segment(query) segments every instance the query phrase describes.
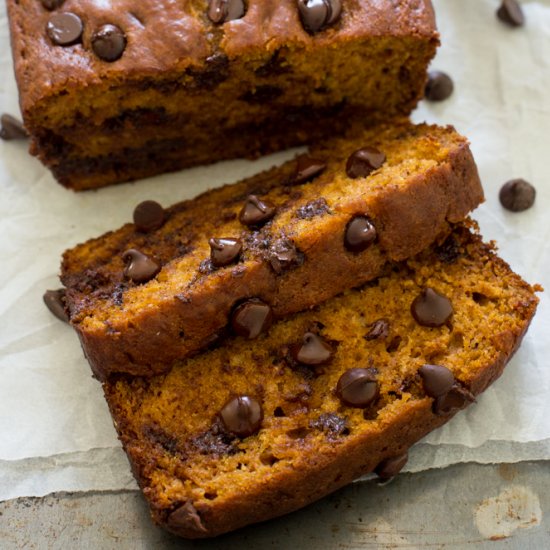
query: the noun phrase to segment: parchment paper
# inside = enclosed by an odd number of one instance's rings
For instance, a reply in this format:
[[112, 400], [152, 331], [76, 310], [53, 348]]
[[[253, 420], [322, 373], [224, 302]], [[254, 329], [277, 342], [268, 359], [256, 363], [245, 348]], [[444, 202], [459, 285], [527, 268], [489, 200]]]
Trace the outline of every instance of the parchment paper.
[[[92, 377], [73, 331], [53, 317], [41, 303], [45, 289], [60, 287], [57, 277], [60, 255], [65, 249], [130, 220], [134, 206], [141, 200], [154, 199], [165, 205], [190, 197], [208, 188], [245, 177], [295, 155], [295, 150], [252, 162], [238, 160], [77, 195], [60, 187], [38, 161], [28, 155], [26, 142], [0, 142], [0, 488], [0, 500], [20, 496], [40, 496], [53, 491], [122, 489], [135, 486], [117, 439], [98, 383]], [[439, 104], [423, 102], [414, 114], [415, 120], [452, 124], [470, 138], [486, 191], [487, 202], [474, 213], [486, 238], [498, 240], [502, 256], [531, 283], [538, 282], [550, 289], [550, 186], [548, 169], [550, 120], [550, 1], [523, 2], [528, 26], [512, 30], [494, 18], [498, 0], [435, 0], [443, 45], [432, 67], [451, 73], [456, 85], [454, 96]], [[501, 379], [471, 407], [415, 447], [408, 467], [413, 471], [464, 461], [495, 462], [550, 458], [550, 321], [548, 296], [542, 295], [538, 313], [522, 346]], [[537, 186], [537, 201], [532, 210], [514, 215], [503, 210], [497, 198], [500, 185], [512, 177], [523, 177]], [[5, 11], [0, 17], [0, 111], [18, 115], [17, 96], [12, 71]]]

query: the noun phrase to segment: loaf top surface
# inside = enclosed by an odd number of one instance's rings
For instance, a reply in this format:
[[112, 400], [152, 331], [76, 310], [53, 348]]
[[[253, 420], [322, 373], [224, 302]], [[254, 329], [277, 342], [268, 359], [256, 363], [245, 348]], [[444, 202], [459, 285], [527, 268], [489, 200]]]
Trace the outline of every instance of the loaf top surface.
[[[319, 32], [307, 33], [301, 21], [295, 0], [249, 0], [243, 17], [215, 25], [207, 16], [208, 2], [199, 0], [143, 0], [139, 2], [128, 0], [66, 0], [62, 2], [31, 0], [8, 0], [13, 56], [23, 112], [45, 97], [107, 81], [113, 85], [129, 80], [166, 73], [177, 73], [189, 67], [204, 65], [206, 59], [221, 54], [230, 58], [258, 56], [258, 52], [273, 52], [282, 47], [311, 49], [326, 45], [337, 47], [340, 42], [380, 36], [413, 37], [429, 39], [436, 37], [433, 9], [429, 0], [376, 0], [344, 1], [340, 17], [332, 24]], [[81, 19], [83, 29], [81, 40], [71, 45], [54, 45], [45, 30], [53, 14], [72, 12]], [[92, 36], [104, 25], [116, 25], [125, 37], [126, 45], [120, 58], [112, 62], [101, 60], [92, 49]], [[48, 3], [60, 5], [50, 11], [43, 6]]]
[[[119, 434], [158, 522], [170, 523], [168, 515], [184, 503], [194, 511], [194, 521], [181, 522], [180, 532], [187, 536], [204, 536], [203, 529], [211, 534], [280, 513], [307, 503], [309, 494], [318, 494], [318, 487], [309, 485], [307, 472], [322, 470], [329, 464], [339, 464], [339, 472], [373, 470], [378, 460], [398, 454], [436, 425], [430, 420], [467, 405], [499, 375], [507, 359], [514, 353], [535, 311], [537, 301], [532, 288], [511, 271], [479, 237], [460, 225], [444, 242], [403, 263], [391, 265], [385, 276], [361, 289], [349, 291], [308, 312], [297, 314], [277, 323], [269, 334], [252, 343], [238, 338], [224, 346], [177, 364], [167, 375], [151, 378], [119, 378], [103, 385]], [[264, 415], [246, 433], [237, 435], [222, 411], [228, 402], [246, 395], [259, 403]], [[363, 402], [351, 404], [339, 386], [341, 377], [352, 368], [361, 368], [372, 390]], [[424, 365], [440, 365], [452, 373], [446, 390], [431, 387], [420, 373]], [[254, 510], [254, 502], [268, 502], [256, 517], [239, 517], [239, 510]], [[437, 304], [422, 310], [428, 292], [436, 293]], [[381, 450], [373, 447], [378, 433], [384, 435], [385, 447]], [[312, 358], [299, 354], [314, 341]], [[440, 313], [451, 304], [438, 320], [425, 313]], [[329, 478], [326, 488], [338, 486]], [[360, 465], [351, 463], [359, 455]]]

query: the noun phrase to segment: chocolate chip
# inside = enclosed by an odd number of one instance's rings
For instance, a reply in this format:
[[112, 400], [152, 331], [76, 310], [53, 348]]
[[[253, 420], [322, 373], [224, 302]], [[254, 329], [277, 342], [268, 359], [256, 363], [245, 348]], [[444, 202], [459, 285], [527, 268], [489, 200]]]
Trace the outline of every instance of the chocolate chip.
[[531, 207], [534, 203], [536, 196], [536, 190], [530, 183], [522, 179], [514, 179], [505, 183], [502, 187], [499, 194], [499, 199], [503, 207], [513, 212], [518, 212], [523, 211]]
[[342, 5], [340, 0], [297, 0], [300, 17], [303, 25], [307, 32], [314, 33], [335, 22], [340, 17]]
[[353, 152], [348, 159], [346, 165], [346, 173], [348, 177], [353, 179], [363, 177], [367, 177], [368, 175], [382, 166], [386, 160], [385, 154], [373, 147], [364, 147]]
[[314, 217], [322, 215], [326, 213], [331, 213], [325, 198], [319, 198], [314, 200], [307, 203], [296, 211], [296, 217], [300, 219], [310, 219]]
[[207, 533], [207, 530], [204, 526], [200, 517], [191, 500], [189, 500], [169, 514], [167, 521], [168, 525], [174, 530], [183, 529], [193, 531], [197, 533]]
[[7, 141], [10, 140], [26, 139], [28, 135], [23, 125], [19, 120], [12, 116], [8, 114], [3, 114], [0, 118], [1, 125], [0, 132], [0, 138]]
[[456, 261], [460, 255], [460, 250], [459, 246], [457, 242], [451, 234], [440, 246], [438, 246], [435, 250], [436, 255], [441, 262], [450, 264]]
[[41, 0], [41, 3], [45, 9], [51, 11], [58, 8], [63, 4], [65, 0]]
[[261, 200], [255, 195], [249, 195], [244, 205], [239, 214], [239, 219], [242, 224], [251, 227], [256, 227], [262, 225], [269, 220], [275, 215], [276, 208], [270, 204]]
[[324, 432], [329, 440], [335, 440], [341, 436], [349, 435], [350, 432], [347, 419], [339, 416], [333, 413], [321, 413], [318, 418], [309, 422], [309, 427]]
[[356, 368], [352, 368], [343, 373], [339, 379], [336, 388], [336, 394], [345, 405], [357, 408], [366, 408], [378, 397], [379, 387], [374, 369]]
[[499, 20], [512, 27], [518, 27], [523, 26], [525, 20], [522, 8], [521, 7], [517, 0], [503, 0], [501, 4], [496, 13]]
[[245, 13], [245, 5], [243, 0], [210, 0], [208, 10], [208, 16], [211, 21], [216, 24], [222, 24], [228, 21], [238, 19], [243, 17]]
[[280, 274], [291, 269], [302, 265], [304, 261], [304, 254], [298, 250], [292, 241], [282, 238], [274, 242], [269, 248], [266, 254], [266, 257], [275, 273]]
[[431, 288], [426, 288], [415, 298], [411, 305], [411, 314], [420, 326], [433, 327], [439, 327], [445, 324], [453, 313], [453, 309], [451, 301], [445, 296], [438, 293]]
[[290, 347], [290, 353], [292, 358], [297, 362], [304, 365], [315, 366], [326, 364], [331, 360], [334, 352], [332, 348], [323, 338], [316, 334], [311, 332], [306, 332], [303, 337], [302, 342], [294, 345]]
[[44, 302], [50, 312], [63, 322], [69, 322], [69, 316], [65, 308], [65, 289], [59, 289], [57, 290], [47, 290], [43, 297]]
[[253, 339], [257, 337], [262, 333], [268, 330], [272, 323], [273, 319], [273, 314], [272, 309], [269, 305], [258, 299], [252, 298], [236, 307], [231, 316], [230, 324], [233, 331], [237, 335], [242, 336], [248, 339]]
[[372, 222], [368, 216], [356, 216], [348, 223], [345, 234], [344, 243], [346, 249], [352, 252], [360, 252], [366, 250], [376, 240], [377, 234], [376, 230]]
[[134, 249], [130, 249], [123, 253], [122, 258], [127, 264], [124, 270], [124, 276], [136, 283], [144, 283], [155, 277], [160, 271], [160, 266], [147, 256], [139, 251]]
[[255, 399], [246, 395], [242, 395], [231, 399], [224, 405], [219, 414], [224, 427], [230, 432], [241, 438], [250, 436], [259, 431], [263, 417], [263, 411], [259, 402]]
[[406, 464], [408, 460], [408, 453], [406, 452], [403, 454], [385, 459], [374, 469], [375, 473], [383, 480], [388, 480], [392, 478], [398, 474]]
[[164, 209], [158, 202], [149, 200], [139, 203], [135, 208], [133, 214], [133, 220], [137, 230], [143, 232], [148, 233], [160, 228], [164, 223], [166, 218], [166, 214]]
[[453, 373], [446, 367], [439, 365], [432, 365], [426, 364], [421, 367], [418, 372], [422, 378], [424, 390], [428, 396], [435, 398], [445, 395], [450, 391], [454, 384], [455, 380]]
[[47, 23], [46, 30], [49, 37], [54, 44], [65, 46], [72, 45], [80, 40], [83, 30], [83, 24], [81, 19], [75, 14], [71, 12], [64, 12], [62, 13], [55, 13], [51, 15]]
[[108, 62], [112, 62], [118, 60], [122, 55], [126, 46], [126, 38], [122, 30], [117, 26], [110, 24], [105, 24], [93, 33], [91, 40], [92, 48], [95, 54], [101, 59]]
[[237, 260], [242, 250], [242, 243], [239, 239], [227, 238], [211, 238], [209, 242], [211, 249], [211, 256], [210, 256], [212, 264], [216, 267], [221, 267], [226, 266]]
[[387, 338], [389, 331], [389, 321], [383, 318], [377, 320], [370, 325], [370, 329], [365, 338], [368, 341]]
[[428, 80], [425, 87], [425, 96], [428, 101], [442, 101], [450, 97], [454, 89], [453, 81], [449, 75], [441, 71], [434, 70], [428, 73]]
[[326, 163], [317, 159], [304, 155], [298, 158], [295, 172], [291, 178], [290, 183], [294, 185], [302, 184], [310, 181], [322, 173], [326, 168]]
[[467, 404], [475, 400], [474, 396], [467, 390], [458, 384], [455, 384], [449, 392], [436, 398], [435, 399], [432, 409], [435, 415], [445, 415], [464, 408]]

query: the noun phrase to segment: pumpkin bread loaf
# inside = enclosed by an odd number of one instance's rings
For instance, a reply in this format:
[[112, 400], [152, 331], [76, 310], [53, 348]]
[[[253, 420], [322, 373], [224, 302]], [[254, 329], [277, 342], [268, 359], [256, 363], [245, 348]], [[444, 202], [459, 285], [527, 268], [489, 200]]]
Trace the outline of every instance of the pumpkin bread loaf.
[[32, 139], [31, 152], [39, 157], [61, 183], [77, 191], [230, 158], [253, 157], [346, 130], [351, 120], [376, 121], [409, 114], [423, 94], [427, 67], [439, 42], [430, 0], [406, 0], [386, 2], [375, 0], [152, 0], [104, 2], [96, 0], [7, 0], [14, 63], [24, 121]]
[[429, 432], [448, 421], [456, 411], [469, 404], [498, 377], [520, 343], [538, 304], [534, 289], [520, 279], [480, 238], [461, 225], [443, 242], [424, 251], [413, 259], [388, 265], [383, 276], [359, 289], [351, 290], [311, 310], [284, 318], [253, 343], [241, 336], [220, 347], [175, 364], [169, 373], [151, 378], [117, 376], [102, 385], [122, 444], [149, 505], [155, 522], [186, 538], [210, 537], [295, 510], [373, 470], [384, 479], [394, 476], [406, 461], [408, 448]]
[[151, 201], [138, 206], [134, 214], [135, 222], [64, 253], [61, 278], [66, 288], [65, 303], [96, 377], [103, 379], [116, 371], [138, 375], [154, 375], [167, 370], [174, 361], [193, 354], [229, 332], [253, 338], [269, 328], [272, 319], [311, 307], [345, 290], [379, 276], [388, 260], [402, 260], [419, 252], [449, 230], [449, 222], [459, 222], [484, 199], [477, 172], [467, 141], [452, 129], [401, 121], [367, 130], [354, 130], [346, 137], [324, 141], [303, 157], [239, 183], [214, 190], [165, 210]]

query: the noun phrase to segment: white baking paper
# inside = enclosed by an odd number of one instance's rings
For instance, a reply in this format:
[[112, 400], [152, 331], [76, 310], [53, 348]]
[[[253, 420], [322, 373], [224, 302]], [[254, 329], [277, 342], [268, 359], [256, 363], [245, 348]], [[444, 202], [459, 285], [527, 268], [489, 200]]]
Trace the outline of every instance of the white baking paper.
[[[281, 153], [255, 162], [233, 161], [78, 195], [59, 186], [37, 160], [28, 155], [25, 142], [0, 142], [0, 443], [0, 500], [22, 496], [39, 496], [55, 491], [122, 489], [135, 486], [125, 456], [121, 451], [98, 383], [93, 380], [73, 330], [53, 317], [41, 303], [44, 290], [60, 287], [57, 277], [61, 253], [67, 248], [130, 220], [135, 203], [151, 198], [165, 205], [191, 197], [205, 189], [245, 177], [293, 156], [294, 152]], [[524, 2], [527, 27], [511, 30], [494, 17], [499, 0], [435, 0], [443, 44], [432, 67], [449, 72], [456, 83], [455, 94], [448, 100], [437, 104], [423, 102], [414, 114], [415, 120], [451, 124], [470, 138], [486, 191], [487, 202], [474, 213], [486, 238], [499, 241], [501, 255], [527, 280], [550, 288], [550, 168], [550, 2]], [[550, 458], [550, 301], [543, 293], [537, 315], [522, 346], [500, 380], [463, 413], [415, 447], [408, 467], [413, 471], [465, 461], [495, 462]], [[537, 187], [537, 201], [530, 211], [514, 214], [504, 211], [497, 200], [501, 184], [512, 177], [524, 177]], [[18, 113], [16, 88], [13, 77], [6, 17], [3, 11], [0, 20], [0, 112]]]

